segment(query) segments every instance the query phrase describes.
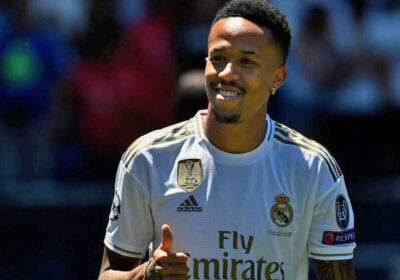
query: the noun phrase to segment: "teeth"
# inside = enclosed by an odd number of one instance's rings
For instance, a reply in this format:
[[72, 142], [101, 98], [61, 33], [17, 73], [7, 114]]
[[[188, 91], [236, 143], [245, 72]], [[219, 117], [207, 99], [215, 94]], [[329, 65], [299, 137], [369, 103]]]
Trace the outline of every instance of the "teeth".
[[224, 96], [229, 97], [237, 96], [238, 94], [237, 92], [223, 91], [220, 90], [219, 93]]

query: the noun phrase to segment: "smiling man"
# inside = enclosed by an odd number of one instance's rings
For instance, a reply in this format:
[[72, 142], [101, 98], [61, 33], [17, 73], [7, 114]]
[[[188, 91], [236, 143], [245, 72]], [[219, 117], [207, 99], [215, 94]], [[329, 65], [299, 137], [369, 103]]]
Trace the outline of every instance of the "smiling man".
[[[311, 258], [319, 279], [355, 279], [352, 257], [355, 246], [354, 219], [343, 176], [336, 162], [324, 147], [289, 128], [272, 120], [267, 113], [268, 100], [286, 80], [287, 72], [285, 65], [291, 38], [290, 29], [285, 14], [263, 0], [233, 0], [219, 10], [213, 22], [209, 35], [205, 72], [207, 94], [209, 101], [208, 109], [197, 113], [193, 119], [150, 133], [136, 140], [123, 155], [117, 173], [114, 201], [105, 238], [105, 250], [99, 279], [308, 279], [308, 258]], [[149, 261], [139, 265], [148, 248], [151, 257]]]

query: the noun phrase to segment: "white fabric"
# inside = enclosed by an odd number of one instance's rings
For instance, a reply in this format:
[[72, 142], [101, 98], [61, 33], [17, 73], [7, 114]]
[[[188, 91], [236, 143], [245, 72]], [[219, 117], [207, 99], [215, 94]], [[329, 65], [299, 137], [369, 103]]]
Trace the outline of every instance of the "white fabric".
[[[172, 129], [154, 133], [136, 141], [123, 157], [118, 170], [116, 182], [116, 192], [121, 196], [121, 212], [117, 221], [108, 223], [105, 245], [112, 250], [123, 255], [142, 258], [151, 242], [150, 253], [161, 243], [161, 225], [170, 224], [174, 235], [173, 250], [189, 253], [192, 279], [308, 279], [308, 257], [320, 259], [351, 259], [355, 243], [335, 245], [323, 245], [322, 240], [324, 231], [343, 231], [337, 226], [335, 200], [340, 193], [348, 201], [350, 216], [349, 223], [346, 229], [352, 229], [354, 225], [353, 214], [343, 178], [330, 155], [314, 142], [299, 140], [302, 147], [295, 145], [282, 133], [282, 129], [267, 116], [268, 128], [264, 142], [252, 152], [241, 154], [230, 154], [218, 149], [205, 138], [200, 119], [204, 112], [200, 112], [178, 133], [171, 132], [166, 138], [159, 135], [168, 134]], [[201, 159], [203, 179], [200, 185], [189, 193], [177, 184], [178, 162], [187, 159]], [[287, 226], [281, 227], [274, 223], [270, 214], [277, 202], [275, 198], [281, 194], [290, 198], [289, 204], [293, 211], [293, 218]], [[177, 210], [191, 195], [202, 211], [185, 212]], [[150, 139], [167, 140], [154, 145]]]

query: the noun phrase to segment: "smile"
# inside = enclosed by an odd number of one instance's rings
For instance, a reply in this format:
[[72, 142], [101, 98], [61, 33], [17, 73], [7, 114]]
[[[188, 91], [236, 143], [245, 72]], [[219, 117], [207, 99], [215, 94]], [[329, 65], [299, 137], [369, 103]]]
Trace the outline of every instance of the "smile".
[[234, 97], [239, 95], [239, 93], [238, 92], [226, 91], [221, 90], [219, 91], [218, 92], [218, 93], [225, 97]]
[[235, 100], [239, 98], [243, 95], [241, 92], [225, 89], [224, 90], [220, 89], [216, 89], [217, 92], [216, 99], [222, 101], [231, 101]]

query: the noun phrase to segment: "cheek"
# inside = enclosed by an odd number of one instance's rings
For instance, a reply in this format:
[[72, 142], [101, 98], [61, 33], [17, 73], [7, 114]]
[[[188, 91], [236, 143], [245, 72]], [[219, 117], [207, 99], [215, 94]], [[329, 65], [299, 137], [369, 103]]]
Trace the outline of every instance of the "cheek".
[[264, 71], [260, 71], [258, 79], [259, 77], [260, 81], [260, 85], [266, 88], [267, 91], [271, 86], [272, 86], [274, 77], [273, 72], [269, 71], [268, 71], [265, 69]]
[[248, 80], [250, 84], [251, 84], [253, 88], [262, 90], [263, 89], [267, 89], [270, 83], [273, 83], [270, 81], [271, 79], [265, 72], [261, 71], [257, 71], [255, 72], [251, 72], [247, 74]]
[[209, 62], [206, 62], [205, 69], [205, 75], [206, 77], [211, 75], [215, 75], [217, 71], [216, 70], [213, 64]]
[[205, 77], [205, 86], [207, 94], [208, 96], [209, 94], [210, 88], [210, 84], [215, 76], [216, 74], [216, 72], [214, 68], [210, 63], [206, 63], [205, 68], [205, 73], [204, 71]]
[[215, 68], [214, 66], [210, 61], [206, 60], [206, 64], [205, 69], [206, 75], [207, 73], [208, 72], [215, 72]]
[[211, 63], [207, 63], [205, 67], [205, 79], [206, 87], [209, 87], [210, 83], [218, 77], [218, 73], [215, 68]]

